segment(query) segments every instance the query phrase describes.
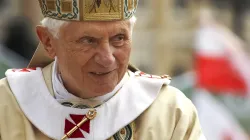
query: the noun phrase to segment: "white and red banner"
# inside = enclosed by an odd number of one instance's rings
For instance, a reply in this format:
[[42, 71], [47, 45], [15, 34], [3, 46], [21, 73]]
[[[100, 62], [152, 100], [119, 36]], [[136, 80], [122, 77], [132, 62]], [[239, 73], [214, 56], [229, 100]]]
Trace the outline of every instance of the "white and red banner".
[[[204, 134], [208, 140], [248, 140], [249, 138], [243, 128], [238, 121], [235, 114], [223, 102], [214, 97], [221, 97], [226, 99], [226, 97], [238, 98], [244, 98], [250, 95], [250, 60], [249, 55], [243, 50], [245, 49], [244, 42], [228, 29], [216, 22], [210, 10], [206, 9], [201, 10], [200, 27], [196, 35], [195, 42], [195, 57], [194, 61], [195, 67], [194, 66], [196, 80], [195, 83], [196, 92], [192, 95], [192, 99], [198, 111], [199, 117]], [[239, 111], [248, 110], [248, 107], [238, 106], [234, 106], [234, 102], [228, 102]], [[220, 94], [219, 96], [212, 94]], [[240, 112], [243, 114], [248, 114], [246, 113]]]
[[216, 24], [207, 24], [200, 27], [196, 37], [195, 52], [195, 69], [197, 78], [196, 83], [198, 88], [203, 88], [207, 89], [216, 93], [230, 93], [236, 95], [242, 96], [246, 96], [250, 91], [250, 60], [245, 51], [244, 53], [244, 44], [240, 39], [227, 29], [223, 27]]

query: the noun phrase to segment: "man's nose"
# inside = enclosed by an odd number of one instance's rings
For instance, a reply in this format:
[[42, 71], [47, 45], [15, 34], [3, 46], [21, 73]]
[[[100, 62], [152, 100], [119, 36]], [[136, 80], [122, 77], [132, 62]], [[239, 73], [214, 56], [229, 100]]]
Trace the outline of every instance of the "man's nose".
[[98, 51], [95, 57], [95, 61], [99, 64], [105, 67], [108, 67], [112, 65], [115, 61], [115, 57], [113, 56], [114, 50], [115, 49], [111, 47], [113, 46], [110, 46], [109, 42], [104, 42], [106, 43], [103, 43], [99, 46]]

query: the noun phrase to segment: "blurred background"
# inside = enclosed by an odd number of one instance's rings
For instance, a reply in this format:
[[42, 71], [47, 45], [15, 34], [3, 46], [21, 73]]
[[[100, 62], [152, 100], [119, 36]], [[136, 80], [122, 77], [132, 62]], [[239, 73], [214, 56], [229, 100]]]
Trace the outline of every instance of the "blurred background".
[[[137, 24], [134, 32], [133, 49], [131, 58], [131, 62], [143, 71], [152, 74], [169, 74], [173, 79], [171, 84], [184, 92], [193, 102], [197, 108], [201, 123], [204, 133], [208, 140], [250, 140], [250, 57], [250, 10], [250, 0], [145, 0], [141, 0], [137, 12]], [[26, 67], [34, 52], [38, 43], [38, 40], [35, 33], [35, 27], [43, 18], [41, 14], [37, 0], [0, 0], [0, 78], [3, 78], [7, 69], [12, 68], [19, 68]]]

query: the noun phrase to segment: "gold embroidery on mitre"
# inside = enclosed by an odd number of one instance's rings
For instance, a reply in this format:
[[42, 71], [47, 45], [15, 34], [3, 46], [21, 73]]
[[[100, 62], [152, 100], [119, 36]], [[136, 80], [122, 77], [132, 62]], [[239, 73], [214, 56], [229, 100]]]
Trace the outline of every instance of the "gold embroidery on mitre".
[[80, 9], [79, 7], [79, 13], [80, 21], [83, 21], [84, 19], [84, 6], [85, 8], [84, 1], [82, 0], [79, 1], [79, 5]]
[[56, 9], [56, 1], [52, 0], [46, 0], [48, 10], [53, 11], [57, 10]]
[[118, 20], [122, 20], [127, 19], [133, 16], [136, 10], [137, 6], [138, 0], [38, 0], [41, 8], [42, 13], [44, 17], [48, 17], [57, 19], [61, 20], [69, 20], [88, 21], [103, 21]]
[[134, 0], [128, 0], [128, 10], [131, 11], [134, 9]]
[[62, 12], [70, 12], [71, 14], [72, 10], [72, 1], [65, 1], [65, 0], [61, 2], [62, 6], [61, 10], [62, 8]]
[[117, 20], [122, 19], [123, 10], [122, 7], [123, 5], [122, 0], [85, 0], [84, 3], [85, 3], [84, 12], [84, 19], [87, 20]]

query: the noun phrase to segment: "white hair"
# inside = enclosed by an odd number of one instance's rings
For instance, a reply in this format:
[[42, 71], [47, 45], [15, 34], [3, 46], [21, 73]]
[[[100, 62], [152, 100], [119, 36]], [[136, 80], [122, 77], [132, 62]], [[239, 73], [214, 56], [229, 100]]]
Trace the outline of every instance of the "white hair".
[[[59, 20], [47, 17], [45, 17], [41, 22], [42, 26], [46, 27], [46, 29], [47, 27], [49, 31], [55, 38], [59, 38], [59, 29], [64, 25], [69, 23], [70, 21], [63, 20]], [[137, 17], [133, 16], [128, 20], [130, 20], [132, 27], [133, 30], [133, 27], [136, 22], [136, 18]]]

